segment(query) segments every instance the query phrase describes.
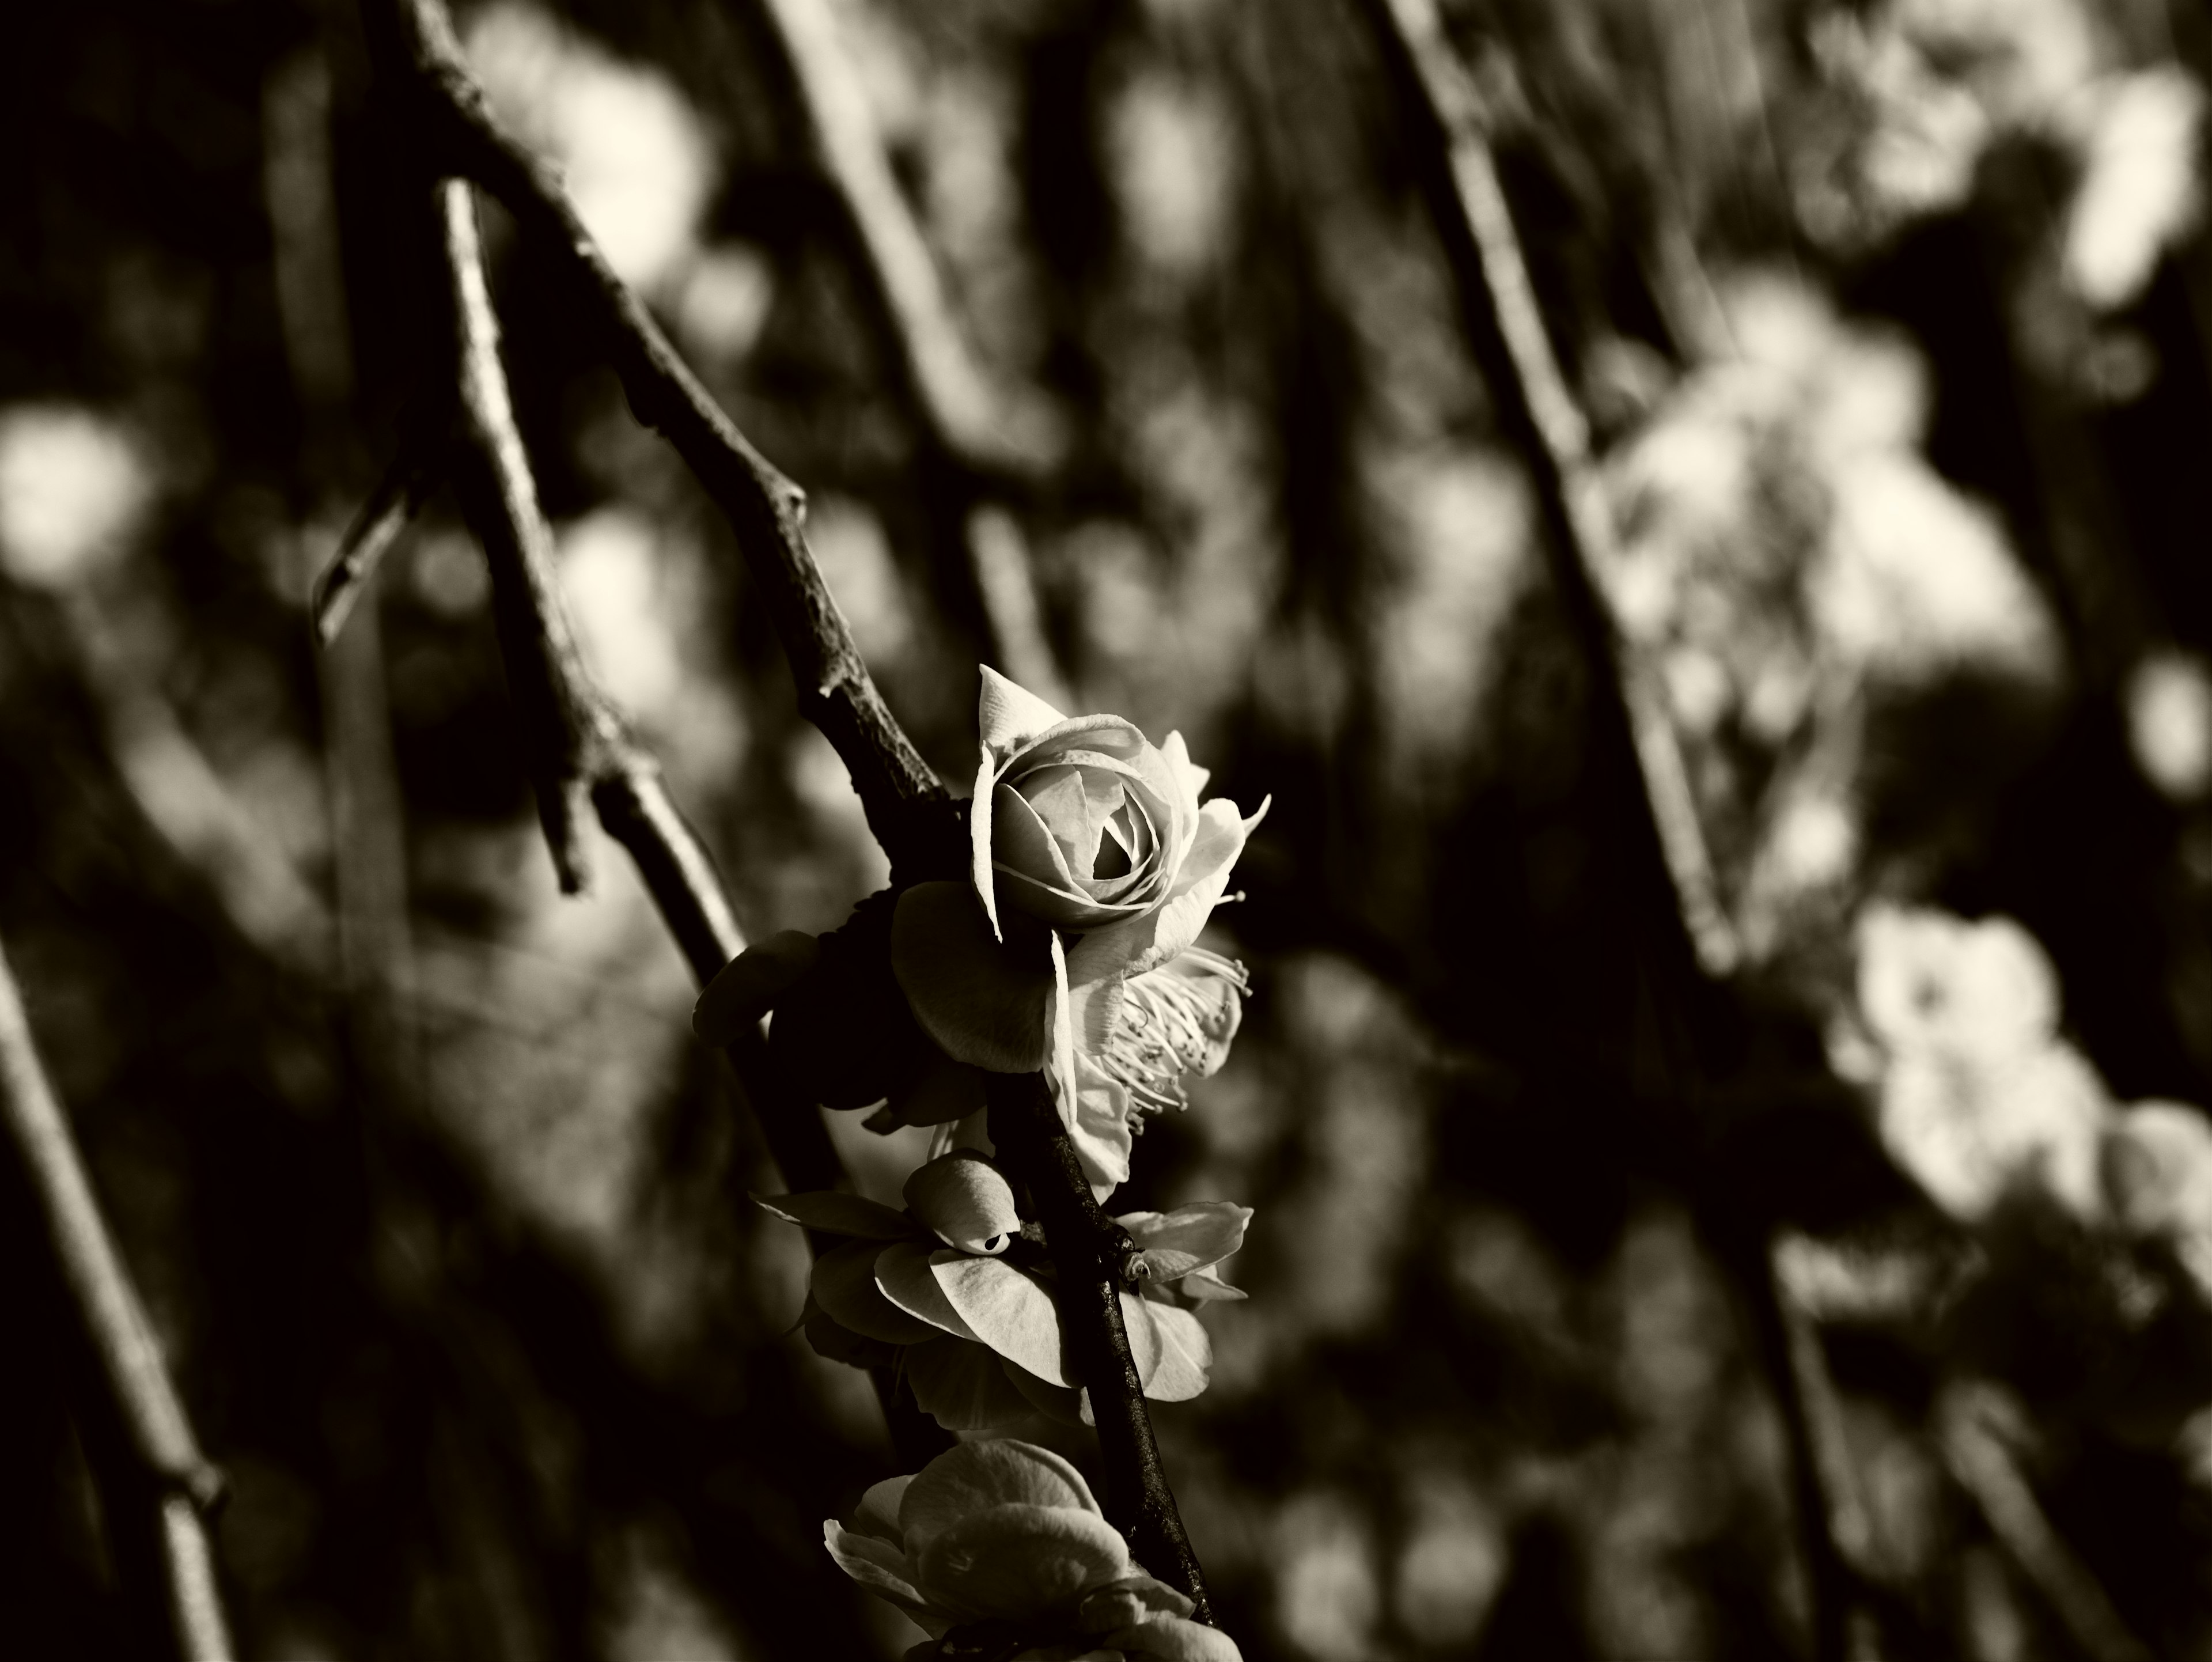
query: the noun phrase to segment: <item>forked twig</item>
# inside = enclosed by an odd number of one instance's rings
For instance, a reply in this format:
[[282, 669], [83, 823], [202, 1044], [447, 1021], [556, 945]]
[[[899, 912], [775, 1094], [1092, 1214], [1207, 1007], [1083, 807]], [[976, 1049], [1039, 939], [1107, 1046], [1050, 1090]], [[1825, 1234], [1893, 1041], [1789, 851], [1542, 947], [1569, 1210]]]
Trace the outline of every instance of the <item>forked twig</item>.
[[460, 53], [443, 0], [383, 0], [367, 8], [373, 40], [391, 34], [397, 91], [409, 100], [437, 171], [473, 180], [501, 200], [536, 247], [554, 256], [601, 342], [638, 418], [668, 438], [729, 522], [791, 662], [800, 712], [823, 731], [848, 767], [872, 828], [896, 863], [932, 839], [916, 811], [945, 802], [947, 792], [885, 706], [803, 535], [804, 494], [752, 446], [713, 400], [638, 299], [613, 271], [549, 167], [498, 127]]
[[144, 1555], [157, 1559], [170, 1642], [185, 1662], [217, 1662], [232, 1655], [204, 1522], [223, 1494], [221, 1476], [201, 1452], [149, 1326], [146, 1313], [107, 1229], [62, 1110], [40, 1061], [17, 985], [3, 956], [0, 954], [0, 1117], [33, 1198], [57, 1277], [96, 1367], [99, 1400], [84, 1405], [94, 1422], [82, 1426], [88, 1450], [113, 1446], [125, 1470], [102, 1473], [109, 1536], [149, 1541], [144, 1554], [125, 1547], [118, 1555], [128, 1563]]

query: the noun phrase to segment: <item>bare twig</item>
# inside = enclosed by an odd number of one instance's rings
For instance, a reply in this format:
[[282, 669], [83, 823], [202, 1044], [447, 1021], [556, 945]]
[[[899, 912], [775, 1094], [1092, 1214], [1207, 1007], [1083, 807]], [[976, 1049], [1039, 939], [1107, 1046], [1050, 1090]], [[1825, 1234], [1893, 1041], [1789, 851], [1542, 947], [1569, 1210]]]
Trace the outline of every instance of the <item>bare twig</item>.
[[[538, 503], [535, 482], [511, 409], [469, 185], [448, 180], [438, 186], [444, 257], [453, 299], [461, 402], [476, 451], [459, 469], [465, 509], [488, 554], [502, 651], [540, 793], [540, 811], [558, 863], [564, 858], [556, 830], [568, 839], [564, 883], [582, 872], [579, 810], [588, 799], [606, 831], [629, 849], [651, 894], [702, 985], [744, 948], [744, 939], [711, 858], [668, 796], [653, 758], [637, 743], [584, 665], [551, 563], [551, 537]], [[831, 1186], [841, 1171], [817, 1115], [781, 1085], [756, 1033], [731, 1053], [785, 1178], [797, 1187]]]
[[1556, 579], [1619, 691], [1650, 815], [1686, 931], [1706, 973], [1725, 977], [1741, 957], [1735, 929], [1723, 905], [1675, 735], [1650, 673], [1620, 649], [1602, 585], [1617, 547], [1610, 507], [1592, 457], [1588, 423], [1570, 393], [1549, 340], [1498, 173], [1479, 92], [1444, 34], [1433, 0], [1364, 0], [1384, 52], [1413, 93], [1447, 165], [1433, 204], [1476, 338], [1504, 422], [1521, 441], [1547, 523]]
[[993, 1144], [1015, 1164], [1030, 1186], [1058, 1275], [1059, 1301], [1072, 1355], [1087, 1391], [1103, 1458], [1106, 1515], [1129, 1537], [1135, 1555], [1153, 1573], [1195, 1600], [1199, 1620], [1212, 1621], [1202, 1575], [1165, 1476], [1121, 1308], [1130, 1239], [1097, 1205], [1043, 1076], [1030, 1074], [986, 1076]]
[[983, 473], [1032, 473], [1049, 460], [1054, 446], [1046, 424], [1038, 417], [1018, 423], [980, 370], [949, 305], [934, 260], [895, 177], [859, 76], [837, 36], [837, 21], [824, 0], [757, 0], [764, 22], [782, 50], [793, 91], [807, 118], [817, 161], [844, 208], [860, 254], [861, 276], [881, 314], [908, 394], [934, 445], [957, 460]]
[[381, 561], [440, 482], [435, 448], [428, 440], [425, 424], [411, 415], [403, 422], [400, 451], [348, 527], [335, 555], [314, 582], [309, 611], [319, 642], [327, 647], [336, 639]]
[[[368, 8], [373, 41], [390, 30], [401, 61], [396, 67], [439, 170], [471, 178], [500, 198], [537, 247], [555, 253], [625, 389], [634, 413], [668, 437], [729, 521], [791, 661], [800, 711], [824, 733], [846, 764], [878, 839], [899, 863], [921, 848], [939, 854], [921, 810], [943, 803], [947, 794], [883, 702], [802, 533], [804, 494], [754, 448], [704, 390], [640, 301], [613, 272], [549, 168], [498, 127], [460, 53], [442, 0], [391, 0]], [[947, 848], [951, 869], [957, 869], [957, 850]]]
[[2002, 1427], [2019, 1418], [2018, 1408], [1996, 1385], [1968, 1385], [1950, 1386], [1939, 1403], [1936, 1417], [1944, 1457], [1954, 1478], [1979, 1507], [1999, 1544], [2041, 1593], [2084, 1654], [2096, 1662], [2148, 1662], [2153, 1652], [2127, 1628], [2096, 1579], [2054, 1528], [2008, 1447]]
[[16, 983], [0, 954], [0, 1106], [9, 1141], [31, 1189], [67, 1304], [79, 1323], [79, 1336], [96, 1361], [100, 1400], [88, 1405], [97, 1423], [88, 1428], [88, 1445], [113, 1440], [128, 1452], [130, 1491], [105, 1494], [110, 1537], [155, 1530], [171, 1641], [185, 1662], [211, 1662], [231, 1655], [204, 1521], [222, 1495], [222, 1477], [200, 1451], [152, 1334], [145, 1312], [106, 1228], [64, 1114], [41, 1067]]

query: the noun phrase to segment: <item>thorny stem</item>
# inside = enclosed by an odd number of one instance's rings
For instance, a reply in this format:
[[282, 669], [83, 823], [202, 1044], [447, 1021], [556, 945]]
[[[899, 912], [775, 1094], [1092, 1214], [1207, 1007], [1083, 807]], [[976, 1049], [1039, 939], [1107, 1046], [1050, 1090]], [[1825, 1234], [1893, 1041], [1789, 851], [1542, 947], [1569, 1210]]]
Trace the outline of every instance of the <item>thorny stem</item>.
[[40, 1061], [16, 983], [0, 954], [0, 1111], [52, 1251], [52, 1267], [79, 1326], [77, 1337], [96, 1362], [96, 1400], [82, 1405], [79, 1421], [88, 1453], [101, 1473], [107, 1533], [125, 1568], [160, 1578], [167, 1641], [184, 1662], [217, 1662], [232, 1655], [204, 1524], [222, 1495], [222, 1476], [201, 1452], [153, 1336], [145, 1312], [106, 1225], [64, 1115]]
[[1121, 1307], [1129, 1238], [1098, 1206], [1042, 1074], [993, 1075], [986, 1078], [991, 1140], [1028, 1180], [1058, 1275], [1059, 1300], [1073, 1359], [1089, 1394], [1104, 1464], [1106, 1514], [1129, 1537], [1134, 1555], [1147, 1570], [1194, 1598], [1199, 1620], [1212, 1621], [1203, 1577], [1166, 1478]]
[[681, 359], [642, 304], [611, 268], [549, 167], [498, 127], [460, 54], [443, 0], [387, 0], [395, 10], [406, 71], [404, 86], [438, 170], [471, 179], [501, 199], [535, 247], [556, 255], [640, 420], [668, 437], [730, 524], [791, 662], [800, 711], [824, 734], [846, 764], [878, 840], [898, 860], [902, 847], [927, 835], [915, 823], [946, 799], [946, 791], [885, 706], [803, 536], [804, 494], [746, 441]]

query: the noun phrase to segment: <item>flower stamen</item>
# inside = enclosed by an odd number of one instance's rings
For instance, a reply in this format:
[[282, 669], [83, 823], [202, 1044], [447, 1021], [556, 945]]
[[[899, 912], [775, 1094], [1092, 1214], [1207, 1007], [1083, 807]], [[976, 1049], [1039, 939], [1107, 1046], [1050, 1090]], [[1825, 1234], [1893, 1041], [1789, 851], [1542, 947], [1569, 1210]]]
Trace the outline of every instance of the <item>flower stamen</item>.
[[1125, 983], [1115, 1026], [1098, 1060], [1138, 1107], [1152, 1113], [1188, 1107], [1184, 1077], [1194, 1073], [1203, 1078], [1216, 1070], [1241, 1020], [1241, 1004], [1250, 983], [1242, 964], [1203, 948], [1191, 947], [1179, 955], [1172, 965], [1133, 975]]

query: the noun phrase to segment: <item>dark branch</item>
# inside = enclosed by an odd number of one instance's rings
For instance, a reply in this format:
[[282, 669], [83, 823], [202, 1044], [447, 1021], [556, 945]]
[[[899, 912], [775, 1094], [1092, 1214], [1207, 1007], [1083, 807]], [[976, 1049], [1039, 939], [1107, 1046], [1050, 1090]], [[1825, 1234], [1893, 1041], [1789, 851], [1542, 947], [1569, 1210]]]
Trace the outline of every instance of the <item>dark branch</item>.
[[1103, 1459], [1106, 1516], [1126, 1534], [1146, 1569], [1194, 1598], [1199, 1620], [1212, 1621], [1203, 1577], [1168, 1483], [1123, 1318], [1120, 1296], [1127, 1284], [1131, 1239], [1098, 1205], [1042, 1074], [987, 1075], [990, 1134], [994, 1145], [1027, 1181], [1058, 1274], [1060, 1309], [1070, 1350], [1089, 1397]]
[[133, 1588], [136, 1596], [166, 1610], [166, 1642], [186, 1662], [217, 1662], [232, 1655], [205, 1531], [205, 1519], [222, 1496], [222, 1477], [199, 1450], [137, 1294], [106, 1227], [64, 1115], [40, 1062], [20, 994], [3, 956], [0, 956], [0, 1105], [9, 1142], [31, 1191], [64, 1302], [76, 1320], [78, 1342], [93, 1357], [95, 1399], [80, 1405], [79, 1424], [101, 1483], [107, 1533], [125, 1568], [160, 1584]]
[[475, 180], [502, 201], [536, 247], [555, 255], [600, 339], [637, 417], [667, 436], [727, 519], [791, 661], [800, 711], [823, 733], [844, 760], [878, 839], [898, 861], [903, 845], [914, 840], [915, 809], [943, 801], [947, 793], [885, 706], [803, 537], [804, 494], [760, 454], [714, 403], [633, 293], [615, 275], [548, 167], [500, 130], [462, 58], [442, 0], [394, 0], [415, 110], [438, 168]]
[[326, 647], [335, 640], [382, 559], [440, 482], [438, 459], [443, 439], [443, 421], [428, 421], [426, 412], [410, 411], [402, 423], [401, 450], [348, 528], [331, 562], [317, 578], [310, 600], [310, 613], [319, 642]]

